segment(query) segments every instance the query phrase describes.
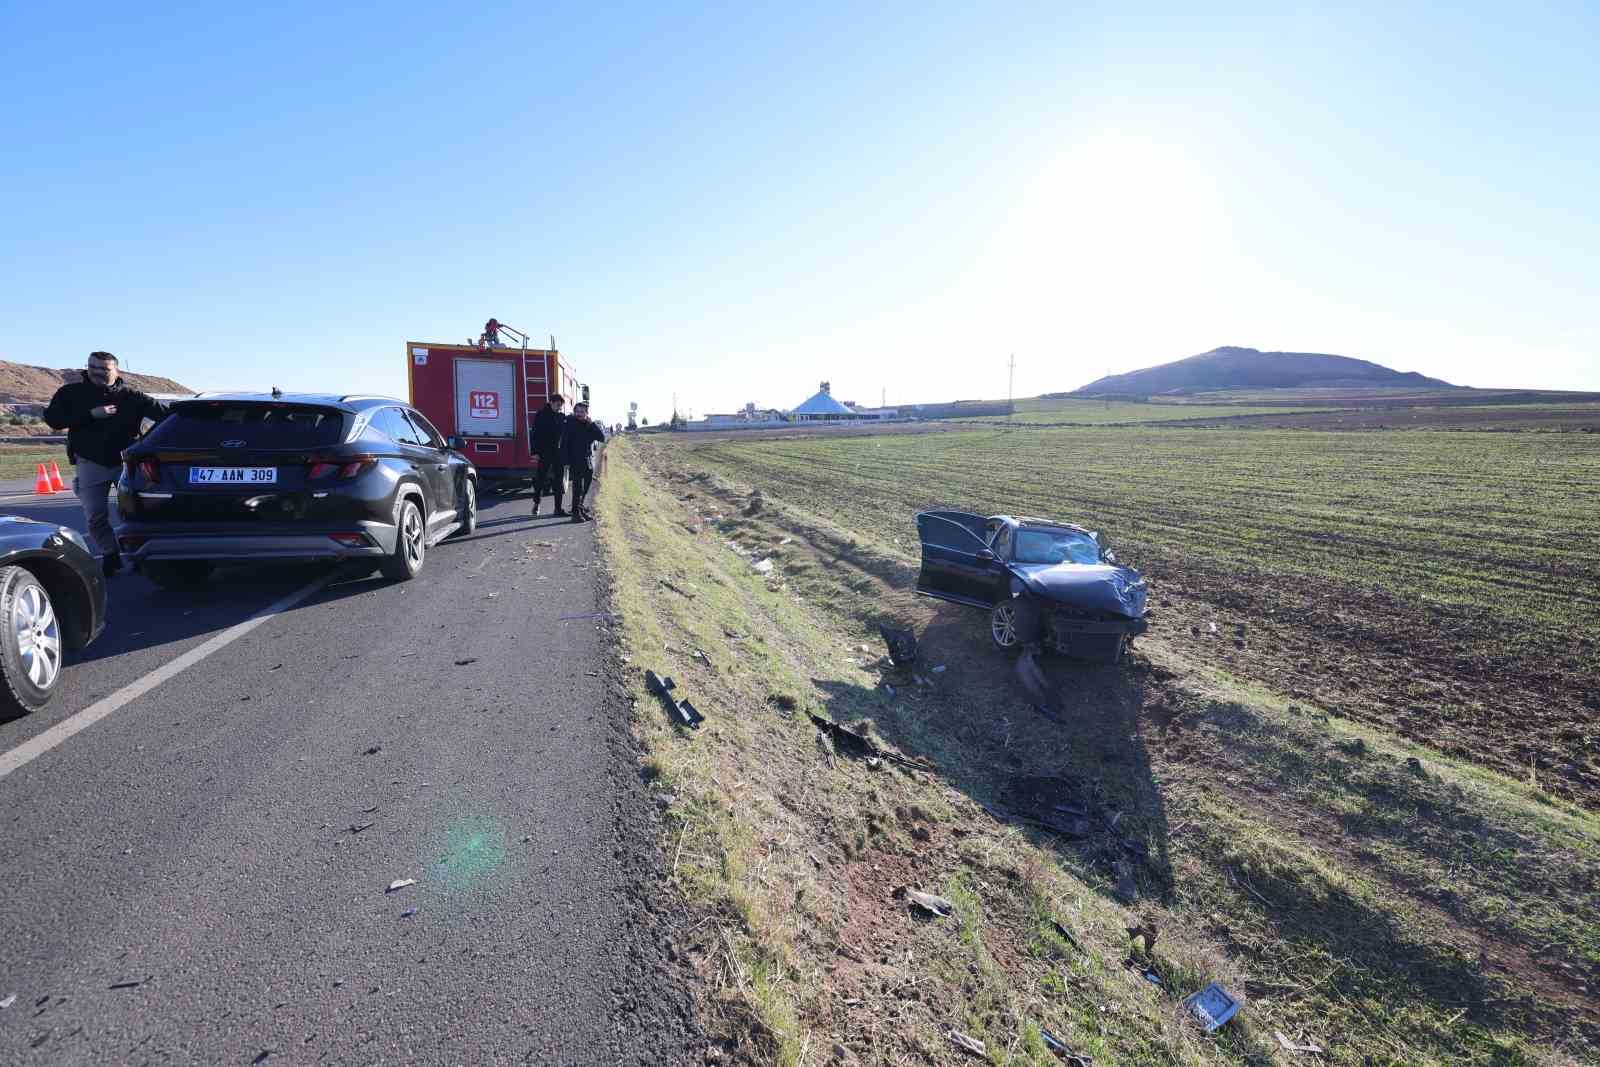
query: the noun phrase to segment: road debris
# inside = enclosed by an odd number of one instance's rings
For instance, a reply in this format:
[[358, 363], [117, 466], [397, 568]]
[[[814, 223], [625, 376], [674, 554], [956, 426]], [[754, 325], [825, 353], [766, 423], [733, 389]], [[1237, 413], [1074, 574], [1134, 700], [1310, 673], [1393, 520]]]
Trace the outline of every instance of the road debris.
[[382, 750], [382, 746], [375, 744], [366, 749], [362, 754], [368, 756], [379, 754]]
[[909, 671], [916, 660], [918, 653], [918, 642], [913, 630], [893, 628], [880, 623], [877, 628], [887, 647], [891, 664], [898, 670]]
[[498, 591], [487, 593], [485, 599], [494, 599], [500, 595]]
[[412, 917], [417, 914], [417, 909], [412, 908], [402, 912], [399, 917], [403, 919]]
[[114, 990], [138, 988], [150, 979], [135, 980], [127, 980], [111, 984], [108, 989]]
[[1205, 988], [1185, 999], [1183, 1003], [1205, 1027], [1209, 1034], [1224, 1025], [1236, 1015], [1241, 1005], [1217, 983], [1212, 983]]
[[869, 738], [825, 717], [812, 712], [808, 716], [830, 743], [832, 751], [844, 753], [866, 759], [876, 758], [917, 770], [933, 772], [937, 766], [925, 760], [914, 760], [880, 749]]
[[469, 657], [464, 659], [454, 660], [454, 666], [465, 666], [477, 662], [477, 657]]
[[1407, 758], [1407, 766], [1411, 773], [1418, 775], [1425, 775], [1425, 770], [1423, 765], [1419, 758], [1412, 756]]
[[976, 1056], [986, 1058], [987, 1052], [985, 1043], [969, 1036], [959, 1031], [951, 1030], [947, 1036], [955, 1045]]
[[372, 820], [357, 824], [352, 824], [349, 828], [350, 834], [359, 834], [365, 830], [376, 824]]
[[390, 893], [417, 884], [417, 880], [413, 878], [397, 879], [390, 883], [385, 892]]
[[1088, 954], [1081, 944], [1069, 930], [1058, 920], [1052, 918], [1051, 923], [1053, 930], [1076, 950], [1081, 953]]
[[1142, 938], [1144, 942], [1143, 951], [1147, 954], [1153, 951], [1158, 937], [1158, 930], [1156, 924], [1151, 920], [1142, 925], [1125, 928], [1131, 942], [1135, 942]]
[[770, 574], [773, 570], [773, 563], [771, 558], [765, 558], [752, 564], [752, 569], [758, 574], [765, 575]]
[[14, 993], [0, 1001], [0, 1010], [6, 1009], [12, 1006], [18, 998], [18, 994]]
[[939, 918], [948, 917], [953, 913], [954, 903], [947, 898], [910, 889], [909, 887], [901, 887], [894, 892], [895, 897], [904, 899], [926, 912]]
[[678, 725], [693, 729], [697, 728], [704, 720], [704, 716], [687, 700], [678, 700], [671, 693], [677, 687], [671, 677], [663, 678], [650, 669], [645, 671], [646, 690], [660, 698], [669, 711], [669, 717]]
[[1092, 1067], [1093, 1061], [1091, 1057], [1071, 1052], [1063, 1042], [1049, 1031], [1041, 1026], [1039, 1030], [1041, 1038], [1049, 1050], [1063, 1060], [1081, 1067]]
[[1324, 1049], [1314, 1044], [1301, 1044], [1293, 1042], [1280, 1031], [1275, 1031], [1274, 1035], [1284, 1051], [1309, 1053], [1319, 1055], [1324, 1054]]
[[657, 579], [660, 585], [689, 599], [694, 599], [697, 595], [697, 590], [692, 586], [686, 584], [682, 586], [667, 578]]

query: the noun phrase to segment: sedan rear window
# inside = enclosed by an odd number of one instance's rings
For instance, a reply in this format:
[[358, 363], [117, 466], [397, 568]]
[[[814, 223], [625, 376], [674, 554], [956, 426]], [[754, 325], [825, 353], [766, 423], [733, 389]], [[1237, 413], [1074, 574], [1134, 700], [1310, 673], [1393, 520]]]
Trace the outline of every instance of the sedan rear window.
[[157, 447], [174, 449], [215, 448], [226, 442], [240, 442], [229, 447], [284, 449], [333, 445], [343, 440], [344, 414], [336, 409], [292, 404], [225, 402], [189, 402], [174, 407], [171, 414], [154, 428], [146, 440]]

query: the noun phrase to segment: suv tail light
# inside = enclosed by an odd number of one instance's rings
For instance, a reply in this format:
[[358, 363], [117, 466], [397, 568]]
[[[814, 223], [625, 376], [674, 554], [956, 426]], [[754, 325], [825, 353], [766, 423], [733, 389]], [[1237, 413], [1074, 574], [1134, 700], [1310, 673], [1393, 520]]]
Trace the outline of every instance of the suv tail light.
[[158, 484], [160, 469], [159, 462], [152, 458], [137, 461], [130, 459], [124, 461], [125, 476], [131, 480], [136, 472], [144, 477], [148, 484], [153, 485]]
[[332, 477], [340, 479], [349, 479], [364, 473], [375, 465], [375, 457], [367, 456], [358, 456], [353, 458], [315, 459], [311, 462], [308, 473], [308, 479], [315, 480]]

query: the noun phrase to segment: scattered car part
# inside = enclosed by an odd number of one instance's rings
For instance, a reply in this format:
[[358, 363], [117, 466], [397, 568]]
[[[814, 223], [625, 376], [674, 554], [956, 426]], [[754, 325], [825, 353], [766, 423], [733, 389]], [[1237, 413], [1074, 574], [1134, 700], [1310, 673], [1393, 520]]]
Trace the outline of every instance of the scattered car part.
[[1202, 1023], [1209, 1034], [1224, 1025], [1236, 1015], [1241, 1005], [1217, 983], [1212, 983], [1205, 988], [1185, 999], [1183, 1003]]
[[676, 724], [692, 729], [697, 728], [705, 718], [687, 699], [679, 700], [672, 696], [672, 691], [676, 688], [675, 683], [670, 677], [663, 678], [651, 670], [645, 670], [646, 689], [652, 694], [658, 696], [669, 710], [669, 716]]
[[412, 878], [396, 880], [390, 883], [385, 892], [390, 893], [417, 884], [417, 880]]
[[1274, 1035], [1284, 1051], [1309, 1053], [1319, 1055], [1324, 1054], [1324, 1049], [1314, 1044], [1302, 1044], [1293, 1042], [1280, 1031], [1275, 1031]]
[[1053, 930], [1078, 952], [1086, 954], [1085, 950], [1081, 944], [1069, 930], [1058, 920], [1052, 918], [1051, 923]]
[[954, 903], [947, 898], [910, 889], [909, 887], [900, 887], [894, 895], [907, 901], [933, 916], [942, 918], [948, 917], [953, 913]]
[[918, 653], [918, 642], [913, 630], [893, 628], [881, 623], [877, 627], [887, 647], [891, 664], [898, 670], [910, 670], [917, 659]]
[[968, 1052], [979, 1057], [988, 1057], [985, 1043], [959, 1031], [951, 1030], [948, 1034], [949, 1039], [959, 1047]]
[[937, 769], [934, 764], [924, 760], [913, 760], [882, 750], [865, 736], [849, 729], [838, 723], [812, 712], [810, 718], [822, 734], [826, 736], [833, 750], [866, 759], [877, 758], [913, 769], [931, 772]]
[[1071, 1052], [1063, 1042], [1049, 1031], [1041, 1026], [1040, 1035], [1046, 1046], [1050, 1051], [1065, 1061], [1075, 1064], [1079, 1067], [1092, 1067], [1093, 1061], [1091, 1057]]

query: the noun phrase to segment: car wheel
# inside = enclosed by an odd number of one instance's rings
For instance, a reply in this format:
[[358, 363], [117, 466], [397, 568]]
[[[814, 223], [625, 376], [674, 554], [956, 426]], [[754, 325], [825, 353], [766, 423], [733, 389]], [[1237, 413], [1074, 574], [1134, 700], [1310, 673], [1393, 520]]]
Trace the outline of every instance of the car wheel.
[[52, 700], [61, 674], [63, 648], [60, 623], [47, 591], [30, 572], [19, 566], [0, 567], [0, 709], [16, 714], [40, 710]]
[[990, 637], [995, 646], [1004, 651], [1010, 651], [1016, 648], [1019, 644], [1017, 625], [1016, 608], [1010, 600], [998, 604], [992, 609], [990, 619]]
[[214, 569], [214, 564], [203, 560], [144, 561], [140, 572], [161, 588], [171, 590], [194, 590], [204, 585]]
[[457, 532], [457, 536], [469, 536], [476, 531], [478, 516], [477, 491], [475, 483], [470, 479], [465, 479], [463, 494], [459, 509], [460, 525]]
[[421, 510], [413, 498], [402, 498], [397, 517], [397, 534], [394, 552], [382, 565], [381, 570], [386, 577], [395, 581], [405, 581], [414, 578], [422, 569], [426, 551], [426, 527]]

